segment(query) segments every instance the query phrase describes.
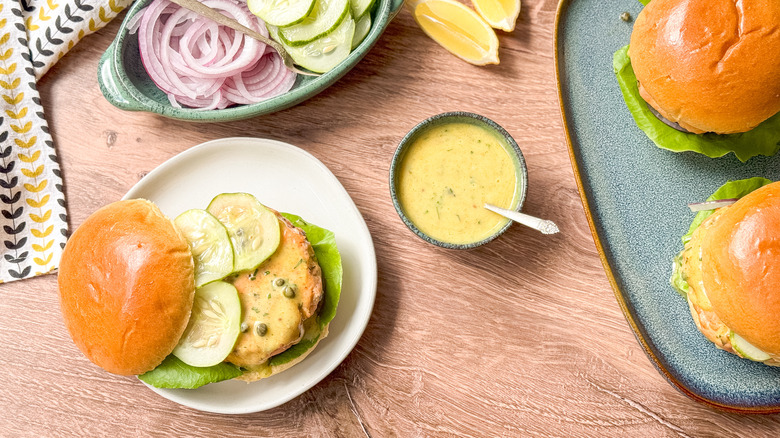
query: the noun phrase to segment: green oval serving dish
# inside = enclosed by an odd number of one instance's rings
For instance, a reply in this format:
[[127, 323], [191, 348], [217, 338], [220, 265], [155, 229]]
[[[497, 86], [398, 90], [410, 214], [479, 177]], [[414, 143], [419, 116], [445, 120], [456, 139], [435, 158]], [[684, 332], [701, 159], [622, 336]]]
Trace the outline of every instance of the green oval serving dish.
[[139, 54], [137, 34], [129, 34], [128, 24], [133, 17], [149, 4], [153, 0], [138, 0], [129, 9], [115, 39], [102, 56], [98, 68], [98, 80], [101, 91], [108, 101], [120, 109], [131, 111], [145, 111], [180, 120], [199, 122], [223, 122], [241, 120], [270, 113], [291, 107], [319, 93], [335, 82], [356, 65], [375, 44], [392, 19], [400, 10], [403, 0], [377, 0], [377, 5], [372, 14], [372, 26], [367, 36], [350, 54], [342, 63], [332, 70], [317, 77], [312, 77], [299, 75], [294, 86], [289, 92], [255, 104], [235, 106], [219, 110], [199, 110], [187, 108], [177, 108], [171, 105], [165, 93], [158, 88], [146, 73]]

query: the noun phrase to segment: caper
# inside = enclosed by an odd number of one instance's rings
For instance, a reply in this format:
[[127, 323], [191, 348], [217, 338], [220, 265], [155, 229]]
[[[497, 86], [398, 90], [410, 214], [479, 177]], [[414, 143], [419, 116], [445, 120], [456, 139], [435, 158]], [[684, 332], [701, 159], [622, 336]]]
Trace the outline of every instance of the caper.
[[256, 322], [255, 325], [255, 329], [256, 333], [260, 336], [264, 336], [267, 334], [268, 328], [266, 324], [264, 323]]
[[631, 21], [631, 14], [628, 12], [623, 12], [620, 16], [620, 17], [622, 21], [627, 22]]
[[282, 278], [278, 278], [273, 281], [273, 285], [280, 288], [285, 286], [286, 284], [286, 280]]
[[286, 287], [283, 292], [284, 296], [288, 298], [294, 298], [296, 294], [297, 288], [295, 285], [291, 285], [287, 287]]
[[247, 332], [247, 331], [249, 327], [247, 323], [246, 322], [242, 322], [240, 326], [240, 331], [243, 333]]

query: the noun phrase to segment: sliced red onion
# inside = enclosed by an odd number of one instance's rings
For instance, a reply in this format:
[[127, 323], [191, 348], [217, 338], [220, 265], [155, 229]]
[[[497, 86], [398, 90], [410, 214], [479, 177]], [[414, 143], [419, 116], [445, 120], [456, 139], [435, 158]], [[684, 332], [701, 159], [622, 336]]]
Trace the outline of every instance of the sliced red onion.
[[736, 202], [739, 198], [732, 198], [728, 199], [723, 199], [719, 200], [696, 203], [689, 203], [688, 207], [694, 212], [718, 209], [719, 208], [728, 206]]
[[143, 13], [137, 13], [132, 17], [131, 17], [127, 24], [128, 33], [131, 34], [135, 34], [137, 31], [141, 23], [141, 19], [143, 15]]
[[[265, 44], [180, 7], [167, 0], [154, 0], [144, 10], [136, 15], [138, 23], [130, 23], [138, 28], [139, 48], [143, 64], [149, 76], [161, 90], [167, 94], [172, 105], [179, 107], [185, 106], [200, 109], [222, 109], [235, 104], [252, 104], [289, 91], [295, 83], [296, 75], [284, 66], [279, 55]], [[202, 0], [204, 4], [232, 18], [263, 35], [268, 36], [268, 31], [264, 23], [249, 11], [244, 0]]]

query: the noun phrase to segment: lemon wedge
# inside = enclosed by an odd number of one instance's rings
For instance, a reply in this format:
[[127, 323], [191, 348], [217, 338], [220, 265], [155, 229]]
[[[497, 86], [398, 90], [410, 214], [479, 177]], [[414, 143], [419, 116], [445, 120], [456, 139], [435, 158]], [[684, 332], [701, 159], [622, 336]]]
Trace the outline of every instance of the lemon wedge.
[[509, 32], [514, 30], [516, 21], [519, 15], [521, 6], [520, 0], [472, 0], [472, 3], [477, 11], [491, 27]]
[[410, 3], [413, 15], [417, 23], [427, 35], [443, 47], [460, 58], [474, 65], [499, 64], [498, 51], [499, 42], [494, 30], [473, 10], [454, 0], [421, 0]]

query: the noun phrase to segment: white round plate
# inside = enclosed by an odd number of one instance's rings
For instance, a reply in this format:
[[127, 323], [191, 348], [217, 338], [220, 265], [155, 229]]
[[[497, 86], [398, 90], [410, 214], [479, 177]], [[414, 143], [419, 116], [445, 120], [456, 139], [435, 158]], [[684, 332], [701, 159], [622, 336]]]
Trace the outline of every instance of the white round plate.
[[344, 188], [327, 167], [309, 153], [295, 146], [274, 140], [250, 138], [226, 138], [203, 143], [172, 158], [148, 174], [125, 195], [125, 199], [144, 198], [155, 202], [165, 214], [172, 218], [190, 208], [206, 208], [213, 197], [224, 192], [246, 192], [255, 195], [260, 202], [279, 211], [293, 213], [317, 225], [334, 232], [343, 263], [343, 286], [336, 316], [329, 326], [329, 334], [305, 360], [290, 369], [272, 377], [248, 384], [240, 381], [228, 381], [210, 384], [194, 390], [150, 388], [167, 399], [198, 410], [229, 414], [243, 414], [261, 411], [278, 406], [298, 396], [319, 382], [341, 363], [358, 342], [369, 320], [376, 294], [377, 272], [375, 252], [369, 231], [361, 214]]

